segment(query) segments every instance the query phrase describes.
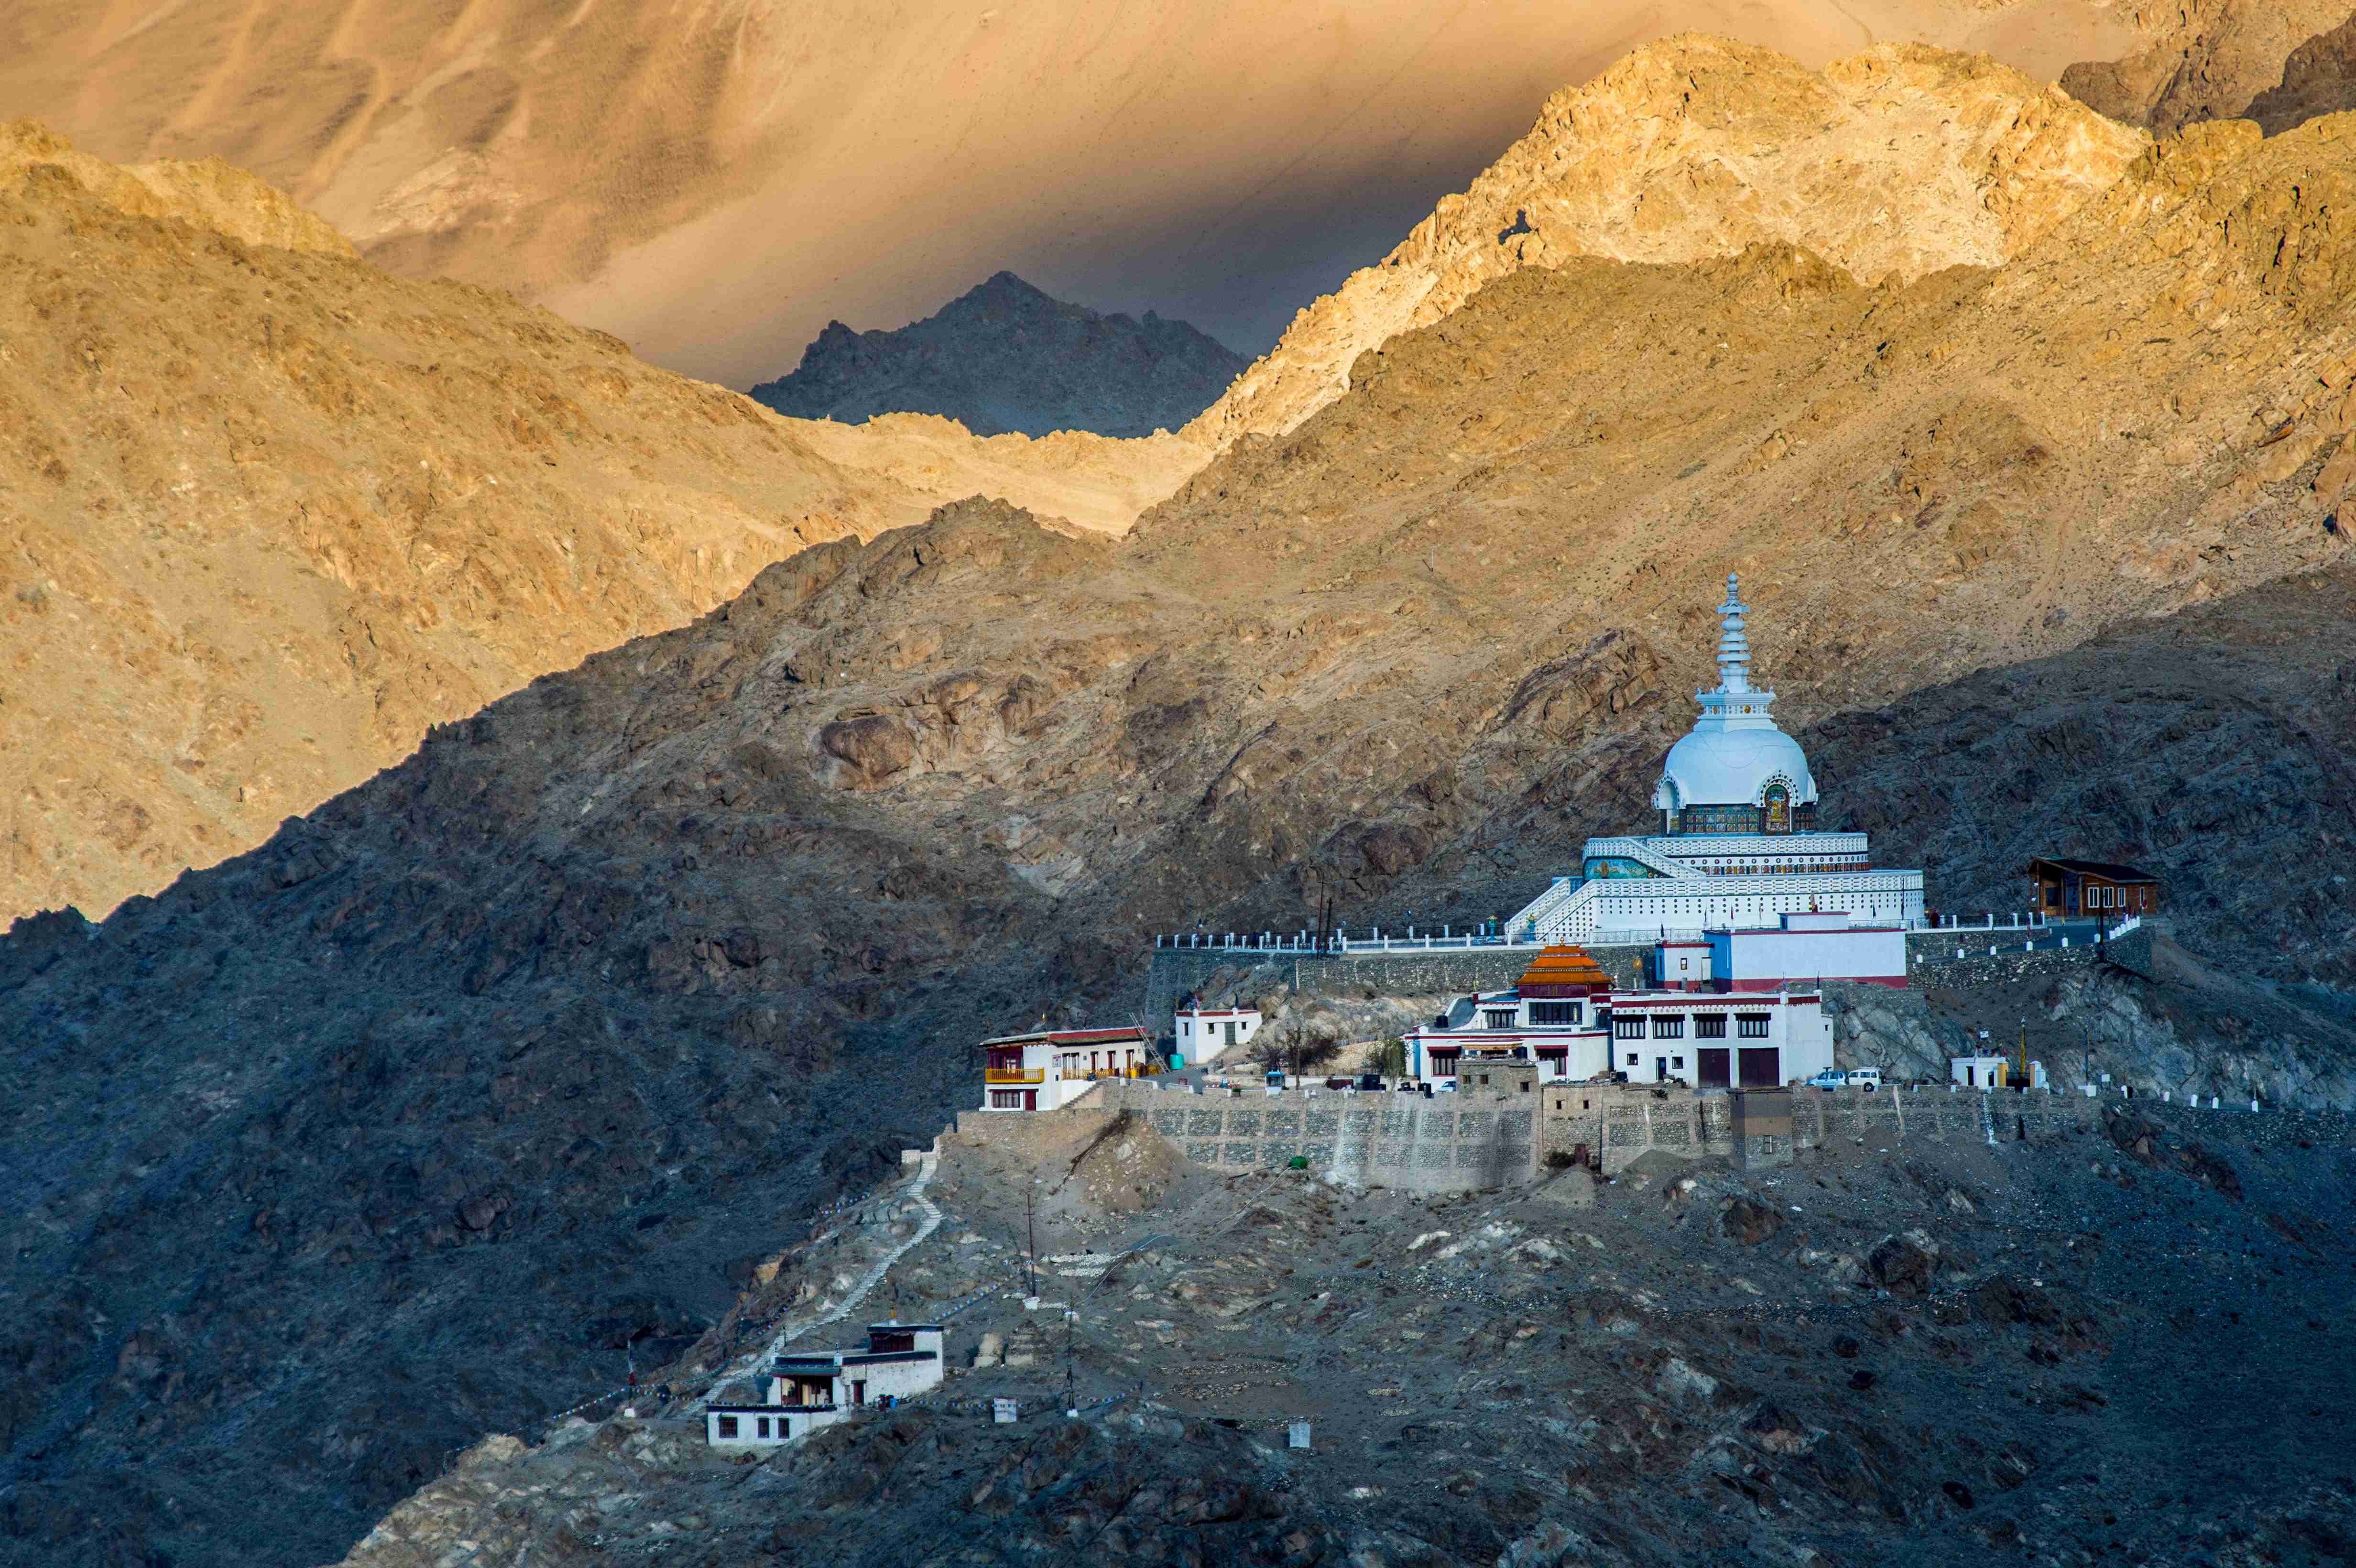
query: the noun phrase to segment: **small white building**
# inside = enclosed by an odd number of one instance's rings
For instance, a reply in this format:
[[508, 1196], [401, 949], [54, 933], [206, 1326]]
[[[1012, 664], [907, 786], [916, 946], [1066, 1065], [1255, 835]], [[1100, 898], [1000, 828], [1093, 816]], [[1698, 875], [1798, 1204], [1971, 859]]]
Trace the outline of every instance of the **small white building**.
[[2012, 1071], [2010, 1057], [1996, 1054], [1951, 1057], [1951, 1083], [1967, 1088], [1991, 1089], [2007, 1086]]
[[1056, 1109], [1086, 1093], [1099, 1079], [1145, 1076], [1161, 1072], [1160, 1059], [1141, 1029], [1133, 1025], [1106, 1029], [1040, 1031], [986, 1040], [981, 1046], [986, 1053], [984, 1110], [1001, 1111]]
[[736, 1402], [716, 1401], [706, 1406], [707, 1443], [713, 1447], [732, 1451], [773, 1447], [848, 1417], [862, 1406], [906, 1397], [938, 1387], [943, 1381], [945, 1328], [941, 1324], [869, 1324], [867, 1347], [772, 1357], [770, 1372], [755, 1380], [756, 1399]]
[[1611, 1068], [1638, 1083], [1679, 1082], [1699, 1089], [1772, 1087], [1811, 1077], [1833, 1066], [1832, 1029], [1823, 1011], [1820, 994], [1810, 987], [1778, 991], [1676, 990], [1613, 993], [1610, 1006]]
[[1612, 979], [1583, 950], [1559, 944], [1540, 951], [1511, 990], [1461, 997], [1446, 1014], [1404, 1036], [1408, 1076], [1446, 1082], [1464, 1077], [1467, 1065], [1516, 1061], [1533, 1062], [1540, 1083], [1589, 1077], [1604, 1069], [1610, 1043], [1604, 1027]]
[[1174, 1049], [1184, 1065], [1192, 1066], [1215, 1061], [1229, 1051], [1248, 1044], [1262, 1025], [1262, 1013], [1256, 1008], [1205, 1008], [1199, 1006], [1177, 1010], [1173, 1022]]
[[1710, 972], [1734, 992], [1775, 990], [1795, 983], [1809, 985], [1837, 979], [1896, 987], [1908, 985], [1906, 932], [1899, 924], [1856, 924], [1847, 912], [1811, 912], [1783, 914], [1775, 924], [1743, 926], [1705, 933]]

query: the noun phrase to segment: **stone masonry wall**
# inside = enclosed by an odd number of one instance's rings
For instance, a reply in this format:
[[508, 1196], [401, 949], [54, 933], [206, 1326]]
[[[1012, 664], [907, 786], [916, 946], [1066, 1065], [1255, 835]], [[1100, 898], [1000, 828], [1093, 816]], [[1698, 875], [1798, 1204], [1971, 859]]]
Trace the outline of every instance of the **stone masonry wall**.
[[[2095, 1102], [2061, 1094], [1890, 1088], [1877, 1092], [1800, 1090], [1792, 1094], [1794, 1147], [1804, 1150], [1845, 1141], [1891, 1149], [1909, 1138], [1938, 1142], [2038, 1140], [2090, 1125], [2100, 1117]], [[1735, 1153], [1730, 1102], [1722, 1095], [1676, 1094], [1656, 1099], [1647, 1088], [1556, 1084], [1542, 1087], [1540, 1155], [1585, 1146], [1599, 1156], [1605, 1174], [1615, 1174], [1650, 1151], [1691, 1159]]]

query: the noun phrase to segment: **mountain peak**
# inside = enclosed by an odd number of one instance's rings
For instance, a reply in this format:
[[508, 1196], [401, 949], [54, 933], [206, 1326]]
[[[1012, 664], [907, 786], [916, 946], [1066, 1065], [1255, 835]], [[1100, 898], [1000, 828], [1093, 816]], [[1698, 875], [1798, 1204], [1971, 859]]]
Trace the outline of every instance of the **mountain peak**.
[[859, 422], [886, 412], [932, 413], [957, 419], [976, 435], [1079, 430], [1128, 438], [1178, 428], [1210, 406], [1245, 366], [1245, 359], [1192, 326], [1147, 311], [1142, 321], [1056, 299], [1012, 272], [1001, 269], [930, 315], [895, 331], [856, 332], [833, 322], [808, 347], [795, 372], [752, 389], [753, 398], [788, 416]]

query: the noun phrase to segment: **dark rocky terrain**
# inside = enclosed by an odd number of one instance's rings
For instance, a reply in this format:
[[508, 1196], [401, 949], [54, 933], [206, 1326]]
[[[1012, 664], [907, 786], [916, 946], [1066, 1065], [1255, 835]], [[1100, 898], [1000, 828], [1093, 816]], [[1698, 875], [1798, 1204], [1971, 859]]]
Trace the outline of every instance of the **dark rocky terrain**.
[[[942, 1222], [892, 1268], [889, 1308], [911, 1319], [980, 1285], [998, 1288], [953, 1321], [942, 1396], [860, 1419], [759, 1459], [712, 1456], [691, 1404], [642, 1400], [635, 1419], [562, 1424], [540, 1447], [498, 1437], [391, 1514], [348, 1560], [348, 1568], [429, 1568], [460, 1550], [534, 1565], [827, 1561], [862, 1568], [1107, 1562], [1619, 1568], [1700, 1563], [2308, 1564], [2344, 1561], [2356, 1541], [2356, 1488], [2336, 1435], [2356, 1413], [2344, 1310], [2352, 1253], [2331, 1213], [2356, 1193], [2346, 1120], [2181, 1112], [2148, 1118], [2121, 1109], [2081, 1130], [2035, 1141], [1834, 1145], [1771, 1173], [1649, 1156], [1607, 1186], [1574, 1168], [1530, 1189], [1431, 1201], [1333, 1186], [1305, 1172], [1221, 1179], [1179, 1168], [1148, 1127], [1020, 1149], [950, 1139], [927, 1196]], [[745, 1319], [808, 1321], [853, 1263], [916, 1221], [908, 1193], [883, 1191], [819, 1245], [787, 1250]], [[1070, 1343], [1076, 1398], [1124, 1402], [1063, 1418], [1066, 1337], [1055, 1307], [1023, 1311], [1023, 1185], [1039, 1176], [1050, 1199], [1038, 1245], [1051, 1258], [1151, 1245], [1102, 1275], [1046, 1270], [1041, 1294], [1080, 1308]], [[723, 1329], [660, 1375], [698, 1389], [749, 1337]], [[1024, 1422], [990, 1424], [990, 1396], [1020, 1400]], [[1311, 1449], [1286, 1448], [1287, 1421], [1312, 1422]]]
[[[2146, 984], [2200, 1046], [2187, 1086], [2254, 1087], [2295, 1104], [2327, 1097], [2332, 1072], [2293, 1070], [2342, 1030], [2350, 896], [2334, 854], [2351, 830], [2346, 687], [2356, 666], [2356, 586], [2340, 513], [2351, 475], [2350, 148], [2328, 121], [2260, 143], [2253, 127], [2212, 127], [2170, 144], [2018, 264], [1873, 290], [1788, 249], [1676, 268], [1584, 261], [1501, 280], [1446, 320], [1362, 359], [1350, 393], [1283, 438], [1243, 441], [1120, 542], [1042, 527], [1001, 503], [963, 503], [920, 527], [804, 551], [691, 626], [612, 649], [433, 733], [416, 754], [241, 856], [89, 926], [70, 913], [22, 922], [0, 947], [0, 1034], [11, 1046], [0, 1155], [20, 1194], [0, 1239], [0, 1551], [20, 1562], [287, 1563], [329, 1560], [482, 1434], [530, 1428], [715, 1323], [764, 1258], [840, 1193], [863, 1191], [974, 1094], [972, 1041], [987, 1028], [1121, 1014], [1148, 933], [1203, 919], [1235, 929], [1505, 913], [1572, 860], [1585, 835], [1632, 827], [1706, 670], [1723, 572], [1743, 571], [1763, 674], [1816, 760], [1829, 821], [1874, 828], [1881, 859], [1926, 866], [1943, 907], [2011, 907], [2030, 849], [2157, 862], [2192, 959], [2267, 989], [2262, 1010], [2190, 969]], [[1896, 1437], [1859, 1503], [1907, 1514]]]
[[1215, 401], [1248, 361], [1190, 325], [1147, 312], [1141, 321], [1121, 314], [1105, 315], [1053, 298], [1009, 272], [1000, 272], [928, 316], [896, 330], [855, 332], [840, 321], [829, 323], [788, 376], [751, 388], [750, 397], [789, 417], [856, 422], [891, 412], [931, 413], [954, 418], [977, 435], [1085, 431], [1125, 438], [1178, 430]]

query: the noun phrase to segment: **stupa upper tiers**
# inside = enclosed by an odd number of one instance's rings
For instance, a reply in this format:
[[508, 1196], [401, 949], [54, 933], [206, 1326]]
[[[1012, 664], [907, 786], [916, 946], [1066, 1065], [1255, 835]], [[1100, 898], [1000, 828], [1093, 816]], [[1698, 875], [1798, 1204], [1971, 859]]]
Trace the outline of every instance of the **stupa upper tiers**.
[[1653, 804], [1665, 814], [1663, 829], [1669, 834], [1786, 833], [1814, 830], [1818, 793], [1801, 746], [1778, 728], [1771, 713], [1775, 693], [1752, 687], [1750, 677], [1751, 653], [1745, 629], [1749, 608], [1740, 600], [1738, 576], [1728, 575], [1726, 602], [1718, 607], [1721, 626], [1718, 660], [1721, 677], [1717, 688], [1697, 693], [1702, 710], [1692, 730], [1668, 752]]

